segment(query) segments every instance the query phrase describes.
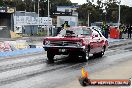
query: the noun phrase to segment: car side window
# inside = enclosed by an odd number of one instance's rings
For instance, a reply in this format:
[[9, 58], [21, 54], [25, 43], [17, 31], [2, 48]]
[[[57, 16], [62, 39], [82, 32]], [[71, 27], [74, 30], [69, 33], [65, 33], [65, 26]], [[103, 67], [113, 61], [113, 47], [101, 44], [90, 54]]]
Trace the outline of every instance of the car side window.
[[95, 31], [98, 33], [99, 37], [102, 37], [101, 33], [99, 31]]
[[93, 31], [92, 34], [92, 36], [93, 38], [100, 37], [99, 33], [97, 31]]
[[82, 28], [83, 32], [84, 35], [88, 35], [88, 37], [91, 33], [91, 30], [87, 28]]
[[98, 33], [100, 36], [101, 38], [102, 36], [100, 32], [99, 31]]
[[86, 30], [83, 30], [83, 34], [86, 35], [90, 35], [90, 31]]

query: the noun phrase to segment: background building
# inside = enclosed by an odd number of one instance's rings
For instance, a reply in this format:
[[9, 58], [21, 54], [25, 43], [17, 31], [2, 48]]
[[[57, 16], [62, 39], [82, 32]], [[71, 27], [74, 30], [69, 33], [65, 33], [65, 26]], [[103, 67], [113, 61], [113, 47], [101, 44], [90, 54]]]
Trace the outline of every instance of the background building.
[[[68, 24], [71, 26], [77, 26], [78, 24], [78, 14], [76, 10], [77, 10], [78, 6], [57, 6], [57, 11], [61, 13], [61, 12], [65, 13], [65, 15], [63, 14], [64, 15], [60, 14], [58, 15], [57, 18], [57, 27], [62, 27], [60, 26], [66, 22], [64, 21], [68, 21]], [[68, 15], [67, 14], [67, 13], [72, 13]]]
[[30, 12], [20, 11], [16, 11], [14, 14], [14, 32], [19, 33], [25, 34], [29, 34], [32, 35], [37, 34], [37, 28], [38, 30], [37, 21], [38, 15], [34, 12]]
[[[10, 31], [14, 32], [18, 34], [36, 35], [37, 35], [38, 32], [43, 30], [47, 30], [48, 22], [48, 17], [38, 17], [38, 14], [34, 12], [17, 11], [14, 10], [16, 9], [13, 10], [6, 7], [0, 7], [0, 37], [11, 37], [10, 32]], [[50, 28], [54, 27], [52, 25], [52, 18], [49, 19], [49, 24]]]
[[4, 6], [0, 7], [0, 37], [10, 37], [10, 30], [13, 31], [13, 24], [14, 26], [13, 21], [13, 13], [15, 12], [15, 8], [13, 7], [2, 7]]

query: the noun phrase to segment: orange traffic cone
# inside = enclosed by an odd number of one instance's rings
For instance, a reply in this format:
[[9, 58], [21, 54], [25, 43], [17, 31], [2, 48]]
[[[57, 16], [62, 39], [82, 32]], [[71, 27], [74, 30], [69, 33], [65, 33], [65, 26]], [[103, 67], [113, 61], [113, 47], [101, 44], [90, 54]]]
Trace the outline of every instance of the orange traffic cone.
[[81, 69], [81, 70], [82, 75], [79, 79], [79, 81], [82, 86], [86, 86], [91, 84], [90, 78], [89, 80], [88, 78], [88, 70], [86, 73], [84, 68]]
[[84, 78], [88, 78], [88, 72], [89, 71], [85, 72], [84, 66], [81, 70], [82, 74], [83, 79]]

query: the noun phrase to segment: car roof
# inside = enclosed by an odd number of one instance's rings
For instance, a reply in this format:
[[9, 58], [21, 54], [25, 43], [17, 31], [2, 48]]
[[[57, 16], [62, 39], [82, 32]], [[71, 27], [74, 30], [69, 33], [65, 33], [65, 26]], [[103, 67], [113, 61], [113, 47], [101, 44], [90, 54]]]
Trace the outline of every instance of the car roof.
[[75, 29], [83, 28], [86, 29], [84, 28], [88, 29], [92, 29], [92, 28], [85, 26], [78, 26], [74, 27], [71, 27], [65, 28], [70, 30]]

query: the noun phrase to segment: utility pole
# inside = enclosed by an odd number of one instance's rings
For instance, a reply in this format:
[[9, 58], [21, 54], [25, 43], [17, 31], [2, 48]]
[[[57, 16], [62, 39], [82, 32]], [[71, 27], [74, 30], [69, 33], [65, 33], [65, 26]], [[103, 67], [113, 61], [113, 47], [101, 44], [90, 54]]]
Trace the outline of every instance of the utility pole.
[[90, 14], [88, 10], [88, 12], [88, 28], [89, 26], [89, 16]]
[[[90, 14], [90, 11], [88, 9], [88, 28], [90, 25], [90, 16], [89, 18]], [[93, 0], [85, 0], [89, 3], [90, 1], [93, 2], [95, 1]]]
[[26, 15], [26, 6], [27, 8], [26, 4], [26, 0], [21, 0], [24, 2], [25, 8], [25, 17]]
[[47, 32], [47, 36], [49, 36], [49, 0], [48, 1], [48, 23]]
[[118, 28], [119, 30], [120, 22], [120, 10], [121, 10], [120, 6], [121, 0], [119, 0], [119, 12], [118, 23]]
[[38, 18], [39, 16], [39, 0], [38, 1]]
[[[38, 1], [38, 29], [39, 27], [39, 0]], [[37, 32], [38, 34], [38, 30], [37, 28]]]
[[35, 0], [34, 1], [34, 13], [35, 11]]

